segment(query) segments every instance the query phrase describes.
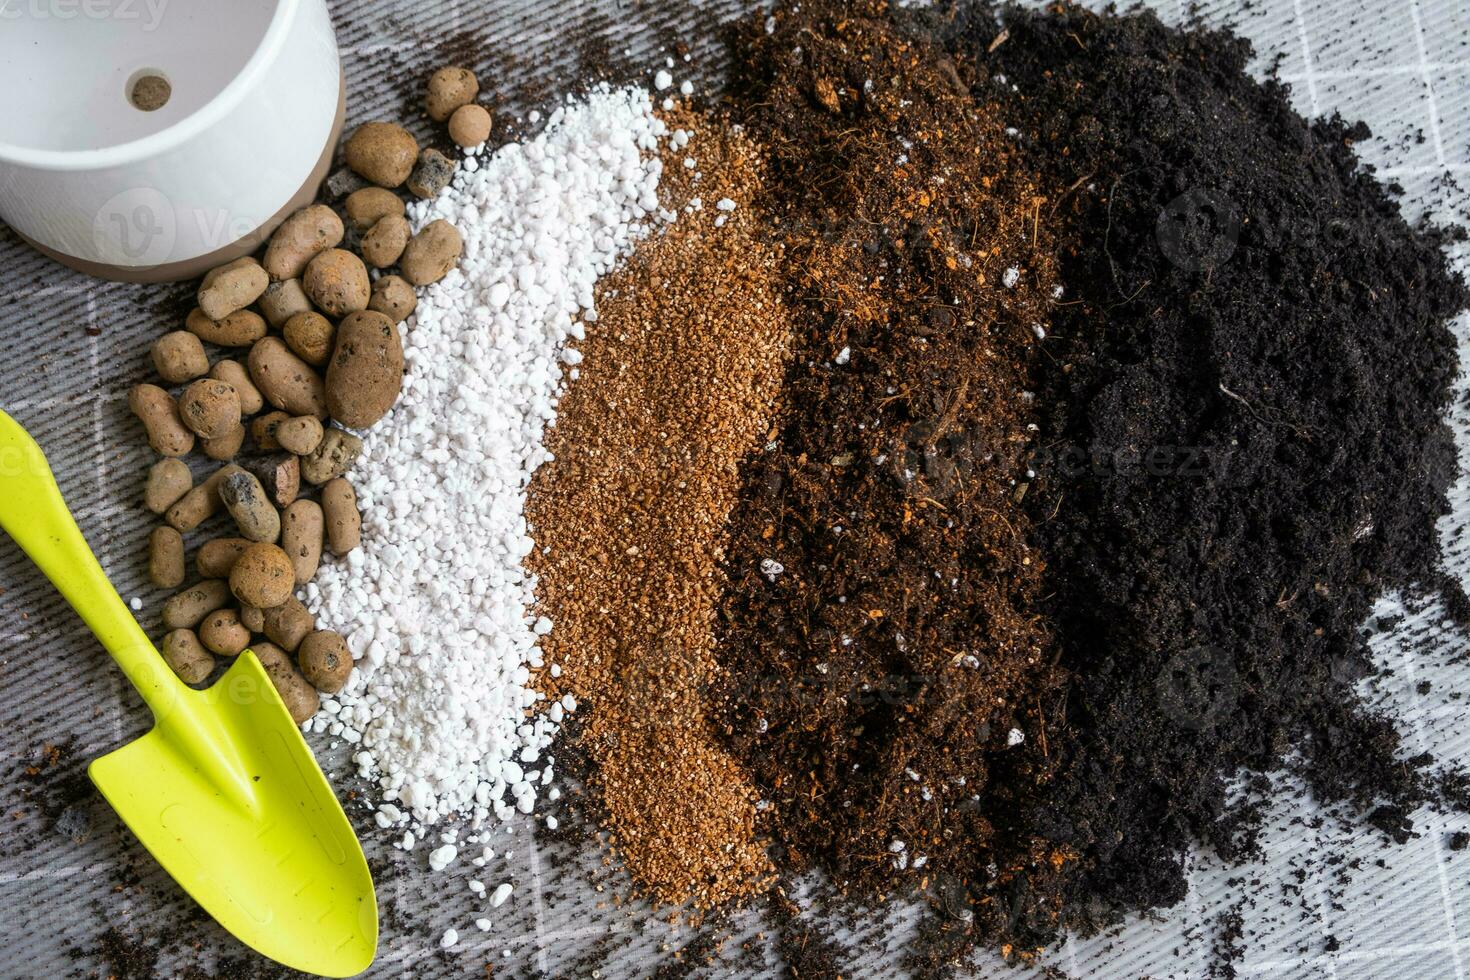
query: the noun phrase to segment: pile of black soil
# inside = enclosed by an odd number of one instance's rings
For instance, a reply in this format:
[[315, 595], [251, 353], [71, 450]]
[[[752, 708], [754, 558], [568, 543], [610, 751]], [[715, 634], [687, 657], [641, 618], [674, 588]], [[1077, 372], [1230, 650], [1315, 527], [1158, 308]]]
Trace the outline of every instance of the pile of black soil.
[[1455, 466], [1451, 438], [1443, 420], [1457, 359], [1447, 320], [1467, 306], [1467, 291], [1443, 258], [1444, 232], [1410, 225], [1352, 150], [1369, 132], [1335, 118], [1309, 123], [1291, 110], [1284, 87], [1247, 76], [1248, 43], [1228, 33], [1168, 28], [1151, 15], [1098, 15], [1067, 7], [1031, 12], [968, 8], [940, 21], [948, 46], [983, 99], [1000, 83], [1017, 88], [1008, 104], [1035, 173], [1055, 190], [1044, 216], [1059, 240], [1065, 297], [1054, 307], [1035, 384], [1039, 431], [1027, 504], [1046, 563], [1046, 613], [1073, 679], [1055, 747], [1064, 757], [1047, 802], [1027, 815], [1037, 833], [1083, 856], [1068, 892], [1069, 926], [1101, 926], [1123, 911], [1172, 905], [1185, 895], [1184, 851], [1197, 840], [1232, 858], [1251, 852], [1255, 811], [1231, 806], [1228, 784], [1240, 770], [1274, 771], [1293, 759], [1317, 797], [1356, 810], [1392, 837], [1408, 833], [1410, 809], [1433, 796], [1428, 758], [1405, 760], [1393, 720], [1365, 708], [1353, 685], [1372, 669], [1363, 631], [1373, 600], [1387, 590], [1447, 593], [1451, 614], [1463, 619], [1464, 596], [1441, 580], [1435, 528]]

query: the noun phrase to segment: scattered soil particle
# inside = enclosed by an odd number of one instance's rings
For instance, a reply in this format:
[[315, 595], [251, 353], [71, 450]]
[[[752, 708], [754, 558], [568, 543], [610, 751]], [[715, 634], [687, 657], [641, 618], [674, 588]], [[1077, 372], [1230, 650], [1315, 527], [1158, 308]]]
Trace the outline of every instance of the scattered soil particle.
[[792, 980], [843, 980], [844, 974], [840, 968], [841, 954], [838, 946], [815, 925], [803, 921], [798, 906], [787, 897], [782, 889], [774, 888], [767, 895], [767, 907], [771, 918], [777, 926], [776, 949], [784, 967], [784, 976]]
[[34, 811], [42, 819], [33, 832], [11, 833], [0, 849], [11, 852], [35, 845], [39, 834], [51, 832], [67, 835], [77, 844], [91, 836], [91, 802], [98, 796], [86, 772], [85, 761], [77, 756], [74, 737], [53, 744], [47, 742], [14, 768], [10, 782], [20, 806], [10, 816], [17, 821], [28, 811]]
[[128, 936], [116, 927], [110, 927], [99, 937], [97, 953], [108, 966], [108, 980], [154, 980], [159, 974], [158, 970], [160, 950], [157, 945]]
[[1244, 927], [1243, 902], [1237, 902], [1220, 914], [1214, 923], [1215, 933], [1211, 945], [1212, 957], [1209, 967], [1209, 976], [1221, 980], [1233, 980], [1239, 974], [1236, 965], [1244, 954]]
[[702, 928], [688, 943], [664, 957], [650, 975], [650, 980], [684, 980], [697, 975], [703, 970], [709, 968], [717, 956], [724, 935], [716, 929]]
[[718, 118], [675, 113], [666, 117], [671, 130], [690, 133], [688, 145], [666, 150], [664, 206], [683, 210], [675, 224], [643, 242], [625, 264], [598, 283], [598, 318], [581, 349], [580, 377], [569, 387], [547, 441], [553, 457], [533, 479], [527, 513], [538, 546], [527, 561], [538, 578], [541, 610], [556, 626], [543, 641], [547, 662], [561, 670], [540, 679], [555, 694], [571, 691], [585, 714], [582, 733], [616, 850], [637, 880], [664, 903], [710, 907], [760, 891], [769, 875], [769, 862], [755, 832], [757, 790], [707, 722], [701, 692], [717, 670], [712, 656], [714, 607], [724, 585], [719, 566], [737, 488], [737, 464], [764, 438], [787, 357], [790, 329], [779, 279], [781, 247], [758, 236], [764, 226], [762, 153], [749, 139]]

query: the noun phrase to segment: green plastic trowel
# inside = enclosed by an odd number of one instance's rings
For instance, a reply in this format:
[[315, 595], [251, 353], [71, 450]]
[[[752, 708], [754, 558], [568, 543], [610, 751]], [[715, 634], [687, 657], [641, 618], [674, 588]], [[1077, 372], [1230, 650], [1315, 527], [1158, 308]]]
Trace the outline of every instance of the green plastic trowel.
[[327, 977], [347, 977], [366, 969], [374, 957], [379, 929], [372, 878], [359, 844], [341, 806], [257, 658], [247, 650], [213, 687], [201, 692], [188, 687], [171, 672], [106, 577], [66, 507], [43, 453], [22, 427], [0, 411], [0, 526], [23, 548], [88, 625], [151, 708], [156, 723], [149, 733], [93, 762], [88, 769], [93, 782], [145, 847], [198, 903], [241, 941], [286, 966]]

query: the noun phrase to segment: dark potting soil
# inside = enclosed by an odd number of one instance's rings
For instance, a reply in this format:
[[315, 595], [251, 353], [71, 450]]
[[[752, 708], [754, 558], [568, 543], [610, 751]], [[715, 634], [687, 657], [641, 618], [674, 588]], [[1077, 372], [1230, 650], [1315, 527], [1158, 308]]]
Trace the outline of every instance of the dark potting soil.
[[[1226, 785], [1238, 770], [1274, 770], [1296, 748], [1302, 776], [1320, 799], [1347, 804], [1395, 839], [1408, 834], [1410, 809], [1432, 796], [1428, 757], [1405, 760], [1393, 720], [1363, 707], [1352, 685], [1372, 669], [1363, 632], [1373, 598], [1392, 588], [1422, 593], [1442, 587], [1435, 528], [1456, 463], [1443, 417], [1457, 360], [1447, 320], [1467, 305], [1466, 287], [1446, 269], [1443, 231], [1406, 225], [1395, 202], [1359, 163], [1352, 146], [1370, 133], [1336, 118], [1308, 124], [1291, 109], [1283, 86], [1247, 76], [1248, 43], [1225, 32], [1169, 29], [1151, 15], [1101, 16], [1070, 8], [1004, 14], [1005, 38], [988, 10], [976, 8], [948, 24], [951, 52], [976, 66], [975, 93], [984, 98], [1002, 77], [1019, 91], [1008, 103], [1034, 169], [1057, 193], [1044, 219], [1057, 230], [1066, 298], [1053, 310], [1036, 385], [1040, 430], [1032, 466], [1039, 474], [1025, 500], [1046, 565], [1046, 613], [1071, 673], [1061, 771], [1026, 820], [1037, 833], [1083, 855], [1067, 896], [1070, 925], [1097, 925], [1119, 912], [1173, 904], [1185, 894], [1184, 850], [1200, 840], [1229, 858], [1249, 851], [1255, 812], [1231, 808]], [[1451, 613], [1464, 609], [1463, 594], [1448, 586]]]

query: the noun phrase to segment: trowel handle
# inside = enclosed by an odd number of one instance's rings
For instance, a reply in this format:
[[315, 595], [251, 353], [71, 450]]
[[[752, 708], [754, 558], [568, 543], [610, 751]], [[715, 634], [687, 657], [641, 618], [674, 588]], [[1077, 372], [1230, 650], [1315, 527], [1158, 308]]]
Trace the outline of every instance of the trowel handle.
[[28, 433], [7, 414], [0, 410], [0, 527], [26, 552], [91, 629], [154, 711], [173, 699], [180, 684], [109, 581], [66, 506], [44, 454]]

